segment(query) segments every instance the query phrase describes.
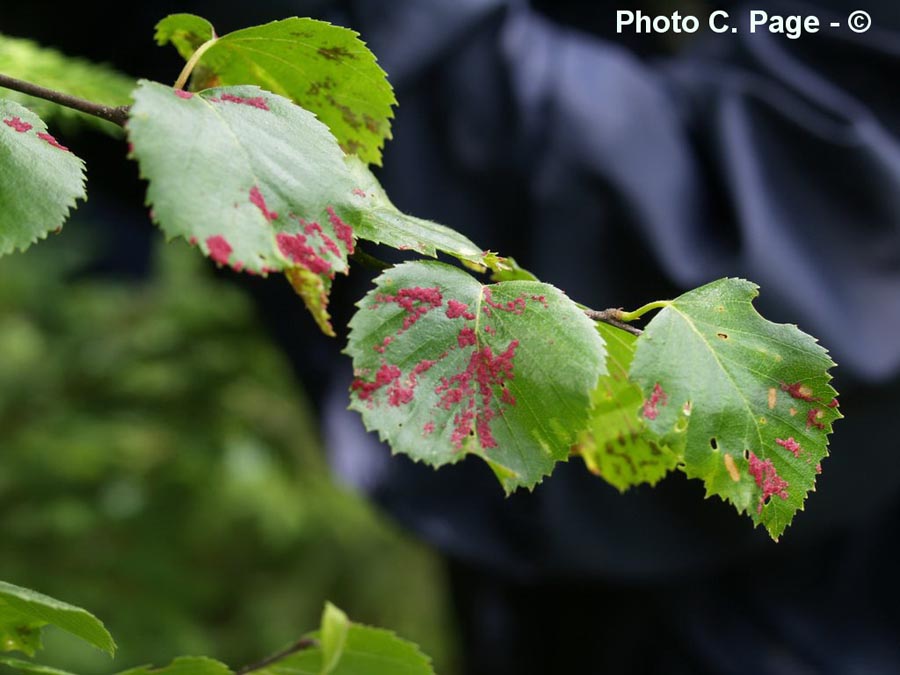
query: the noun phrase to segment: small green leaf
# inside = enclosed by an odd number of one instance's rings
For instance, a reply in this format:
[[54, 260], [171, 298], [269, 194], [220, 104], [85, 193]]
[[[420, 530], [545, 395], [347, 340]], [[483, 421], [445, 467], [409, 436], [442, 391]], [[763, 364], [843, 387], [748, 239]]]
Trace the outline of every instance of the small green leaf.
[[413, 262], [390, 269], [375, 280], [376, 286], [359, 304], [360, 309], [352, 319], [347, 353], [353, 358], [355, 376], [350, 407], [360, 412], [368, 429], [377, 430], [393, 449], [434, 466], [456, 462], [470, 453], [489, 463], [508, 493], [521, 486], [532, 487], [569, 455], [570, 447], [587, 420], [590, 396], [605, 368], [604, 341], [584, 313], [558, 289], [546, 284], [524, 281], [506, 282], [485, 286], [460, 269], [436, 262]]
[[347, 637], [350, 626], [350, 621], [344, 612], [329, 602], [325, 606], [321, 622], [320, 643], [322, 654], [322, 666], [319, 675], [330, 675], [335, 669], [342, 656], [347, 641]]
[[[334, 675], [435, 675], [430, 660], [415, 644], [399, 638], [390, 631], [352, 623], [347, 630], [345, 646], [339, 660], [332, 670], [324, 671], [323, 649], [315, 647], [294, 654], [260, 671], [258, 675], [319, 675], [324, 672]], [[312, 633], [310, 637], [321, 639], [320, 633]]]
[[514, 258], [507, 257], [502, 259], [502, 264], [497, 266], [493, 269], [491, 280], [496, 282], [503, 281], [512, 281], [516, 280], [535, 281], [539, 280], [534, 274], [520, 266]]
[[0, 186], [0, 256], [16, 250], [24, 250], [61, 226], [78, 199], [85, 199], [84, 178], [84, 164], [80, 159], [58, 143], [38, 116], [14, 101], [0, 100], [0, 172], [4, 176]]
[[642, 483], [654, 485], [676, 466], [678, 457], [667, 446], [659, 444], [646, 433], [643, 419], [638, 415], [643, 399], [640, 387], [629, 379], [628, 374], [634, 355], [636, 336], [604, 323], [598, 323], [597, 327], [607, 346], [607, 375], [602, 377], [592, 396], [592, 407], [588, 426], [579, 437], [576, 449], [591, 472], [598, 475], [621, 491]]
[[215, 37], [214, 29], [211, 23], [202, 17], [185, 13], [180, 13], [167, 16], [156, 25], [155, 40], [160, 47], [169, 43], [173, 44], [181, 56], [187, 61], [198, 47]]
[[[385, 74], [372, 53], [352, 30], [312, 19], [294, 17], [236, 31], [220, 37], [200, 57], [198, 64], [206, 70], [192, 82], [195, 91], [209, 86], [254, 84], [290, 99], [313, 113], [329, 127], [343, 149], [369, 163], [380, 164], [383, 142], [390, 137], [390, 121], [396, 101]], [[158, 24], [156, 38], [159, 45], [171, 40], [186, 61], [197, 47], [211, 38], [214, 29], [205, 19], [187, 14], [169, 16]]]
[[[92, 63], [83, 59], [66, 56], [53, 49], [42, 47], [29, 40], [0, 35], [0, 73], [109, 106], [126, 105], [129, 101], [130, 93], [136, 84], [134, 79], [119, 73], [107, 65]], [[27, 107], [38, 116], [65, 132], [74, 131], [78, 126], [87, 124], [112, 135], [121, 134], [121, 128], [115, 124], [42, 99], [11, 90], [0, 89], [3, 98], [15, 101]]]
[[177, 91], [160, 84], [143, 81], [136, 91], [127, 130], [143, 176], [149, 180], [148, 199], [155, 220], [170, 237], [182, 236], [217, 262], [250, 273], [286, 272], [324, 332], [333, 335], [327, 311], [327, 296], [334, 273], [347, 273], [347, 254], [354, 249], [352, 222], [357, 214], [350, 206], [353, 185], [341, 151], [328, 131], [313, 115], [283, 98], [249, 86], [210, 89], [196, 95]]
[[204, 657], [180, 657], [173, 660], [168, 666], [157, 668], [150, 666], [143, 666], [127, 670], [117, 675], [232, 675], [232, 670], [224, 664], [216, 660]]
[[0, 643], [6, 651], [7, 640], [16, 640], [16, 627], [21, 625], [26, 632], [36, 627], [51, 624], [67, 632], [112, 655], [115, 650], [115, 643], [101, 621], [85, 610], [44, 595], [32, 590], [20, 587], [4, 582], [0, 582], [0, 628], [5, 632], [0, 632]]
[[0, 664], [17, 670], [24, 673], [32, 673], [38, 675], [73, 675], [72, 673], [44, 665], [7, 657], [0, 657]]
[[46, 622], [30, 619], [25, 615], [11, 610], [0, 605], [0, 652], [19, 651], [31, 657], [42, 648], [41, 631]]
[[656, 315], [638, 340], [630, 377], [642, 386], [645, 402], [641, 413], [648, 428], [663, 442], [684, 443], [684, 473], [703, 480], [709, 494], [719, 495], [763, 525], [776, 540], [790, 523], [814, 485], [821, 461], [827, 454], [827, 436], [840, 414], [828, 371], [834, 364], [821, 346], [795, 326], [768, 322], [752, 306], [758, 287], [741, 279], [722, 279], [680, 296]]

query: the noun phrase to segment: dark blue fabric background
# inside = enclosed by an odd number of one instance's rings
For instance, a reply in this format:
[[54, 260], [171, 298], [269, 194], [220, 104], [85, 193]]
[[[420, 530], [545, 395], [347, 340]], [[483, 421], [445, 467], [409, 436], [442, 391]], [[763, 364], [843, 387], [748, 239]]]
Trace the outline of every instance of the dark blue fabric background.
[[[649, 56], [599, 35], [612, 21], [613, 7], [591, 17], [601, 29], [586, 33], [571, 2], [559, 23], [521, 2], [458, 2], [355, 2], [355, 18], [398, 88], [400, 108], [382, 179], [400, 207], [451, 224], [490, 247], [507, 253], [591, 307], [634, 306], [728, 275], [745, 276], [762, 285], [758, 308], [774, 320], [796, 322], [827, 346], [840, 366], [835, 372], [844, 412], [816, 493], [777, 546], [715, 499], [704, 503], [702, 487], [672, 476], [654, 490], [640, 488], [622, 496], [571, 462], [535, 491], [503, 500], [486, 468], [475, 462], [436, 473], [402, 460], [373, 461], [375, 442], [343, 413], [345, 378], [326, 407], [339, 468], [370, 491], [401, 521], [456, 559], [454, 578], [474, 655], [467, 672], [900, 672], [896, 584], [900, 466], [894, 411], [900, 408], [900, 117], [898, 7], [870, 4], [877, 28], [861, 36], [843, 29], [793, 41], [765, 34], [700, 38], [675, 56]], [[785, 12], [809, 10], [830, 21], [822, 6], [782, 3]], [[861, 6], [831, 3], [838, 19]]]

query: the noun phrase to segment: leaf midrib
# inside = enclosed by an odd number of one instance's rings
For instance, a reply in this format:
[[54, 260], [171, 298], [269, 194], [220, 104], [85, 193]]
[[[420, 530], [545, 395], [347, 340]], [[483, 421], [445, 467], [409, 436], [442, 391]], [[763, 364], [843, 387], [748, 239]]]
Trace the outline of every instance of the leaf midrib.
[[762, 452], [765, 448], [760, 427], [749, 401], [744, 394], [742, 388], [738, 386], [731, 373], [723, 364], [715, 350], [709, 342], [693, 323], [688, 315], [684, 313], [679, 309], [676, 301], [669, 305], [668, 309], [673, 310], [698, 337], [704, 346], [708, 349], [717, 365], [724, 374], [739, 397], [743, 402], [753, 426], [757, 432], [757, 436], [759, 441], [759, 451]]

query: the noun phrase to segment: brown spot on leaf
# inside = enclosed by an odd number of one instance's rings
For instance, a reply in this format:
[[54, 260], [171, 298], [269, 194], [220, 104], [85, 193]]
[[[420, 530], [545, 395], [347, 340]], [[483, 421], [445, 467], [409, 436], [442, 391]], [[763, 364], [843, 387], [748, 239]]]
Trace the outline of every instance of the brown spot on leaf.
[[739, 482], [740, 478], [740, 474], [732, 455], [728, 453], [724, 453], [723, 458], [724, 465], [729, 475], [734, 482]]
[[347, 105], [337, 102], [332, 96], [328, 96], [327, 99], [328, 103], [338, 110], [346, 124], [358, 131], [362, 126], [359, 116]]
[[374, 134], [381, 134], [380, 124], [374, 118], [367, 114], [363, 114], [363, 121], [365, 126], [368, 130]]
[[323, 91], [331, 90], [335, 86], [335, 82], [331, 77], [326, 77], [324, 80], [312, 82], [307, 90], [306, 94], [310, 96], [318, 96]]
[[819, 401], [820, 399], [812, 395], [812, 389], [806, 385], [799, 383], [800, 382], [789, 384], [781, 382], [781, 390], [786, 392], [793, 398], [809, 402]]
[[820, 421], [824, 416], [824, 412], [821, 410], [813, 408], [808, 411], [806, 419], [806, 428], [814, 427], [818, 429], [825, 429], [825, 425]]
[[777, 399], [777, 390], [774, 386], [768, 389], [768, 396], [767, 403], [769, 409], [774, 409], [776, 405]]
[[363, 147], [363, 145], [358, 141], [354, 139], [349, 139], [340, 144], [341, 149], [347, 154], [352, 155], [358, 154]]
[[320, 47], [317, 51], [319, 55], [328, 60], [336, 62], [340, 62], [345, 59], [356, 59], [356, 55], [351, 52], [344, 47], [340, 46], [334, 46], [332, 47]]

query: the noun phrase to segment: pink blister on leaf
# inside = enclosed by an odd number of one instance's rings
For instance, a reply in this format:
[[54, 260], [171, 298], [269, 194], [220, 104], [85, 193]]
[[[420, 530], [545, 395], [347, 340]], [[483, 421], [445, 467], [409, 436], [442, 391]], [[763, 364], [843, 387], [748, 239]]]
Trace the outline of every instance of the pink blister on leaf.
[[787, 439], [783, 439], [777, 438], [775, 440], [776, 444], [780, 445], [790, 452], [796, 457], [799, 457], [801, 450], [801, 446], [792, 436]]
[[[465, 370], [448, 378], [444, 377], [434, 392], [441, 396], [437, 406], [449, 411], [456, 407], [462, 408], [454, 416], [454, 430], [451, 436], [451, 443], [460, 450], [464, 441], [469, 435], [474, 422], [476, 436], [481, 446], [486, 449], [497, 447], [497, 443], [492, 431], [491, 422], [500, 414], [495, 395], [495, 387], [505, 391], [505, 383], [514, 378], [514, 360], [519, 341], [514, 339], [503, 352], [495, 355], [489, 345], [475, 350], [471, 355]], [[508, 405], [515, 405], [515, 400], [507, 397], [505, 401]]]
[[326, 275], [332, 275], [330, 263], [319, 256], [312, 246], [308, 245], [306, 236], [302, 234], [296, 234], [278, 233], [276, 237], [276, 241], [282, 254], [291, 261], [304, 267], [315, 274]]
[[761, 460], [751, 451], [749, 455], [749, 472], [762, 492], [758, 504], [757, 512], [761, 513], [763, 508], [771, 497], [776, 496], [785, 501], [788, 497], [787, 489], [789, 486], [788, 482], [781, 478], [770, 459]]
[[257, 186], [250, 188], [249, 195], [250, 202], [256, 206], [260, 210], [264, 217], [268, 222], [272, 222], [278, 218], [278, 213], [268, 209], [265, 199]]
[[354, 251], [353, 231], [351, 226], [341, 219], [331, 205], [326, 208], [330, 224], [334, 227], [335, 234], [340, 241], [344, 243], [348, 255], [352, 255]]
[[206, 243], [209, 253], [209, 257], [218, 263], [224, 265], [228, 263], [229, 258], [233, 251], [233, 249], [224, 237], [220, 235], [218, 235], [207, 238]]
[[475, 320], [475, 315], [471, 312], [470, 312], [467, 304], [454, 299], [448, 300], [448, 308], [446, 311], [446, 317], [453, 319], [462, 317], [468, 320]]
[[31, 124], [22, 120], [18, 116], [2, 120], [6, 125], [18, 132], [21, 133], [27, 132], [33, 128]]
[[668, 402], [668, 397], [659, 383], [656, 383], [649, 399], [644, 403], [643, 410], [643, 416], [648, 419], [654, 420], [658, 417], [659, 411], [658, 406], [665, 406]]
[[443, 296], [438, 288], [411, 287], [399, 289], [396, 294], [380, 293], [375, 296], [375, 302], [373, 309], [383, 304], [395, 304], [402, 308], [406, 313], [403, 320], [402, 328], [398, 331], [398, 335], [406, 331], [430, 311], [439, 307], [443, 304]]
[[248, 106], [262, 110], [269, 111], [268, 105], [266, 101], [263, 97], [242, 97], [227, 93], [221, 95], [221, 101], [229, 102]]
[[53, 147], [64, 151], [69, 152], [69, 149], [58, 142], [50, 133], [41, 132], [36, 134], [38, 138], [44, 141]]

